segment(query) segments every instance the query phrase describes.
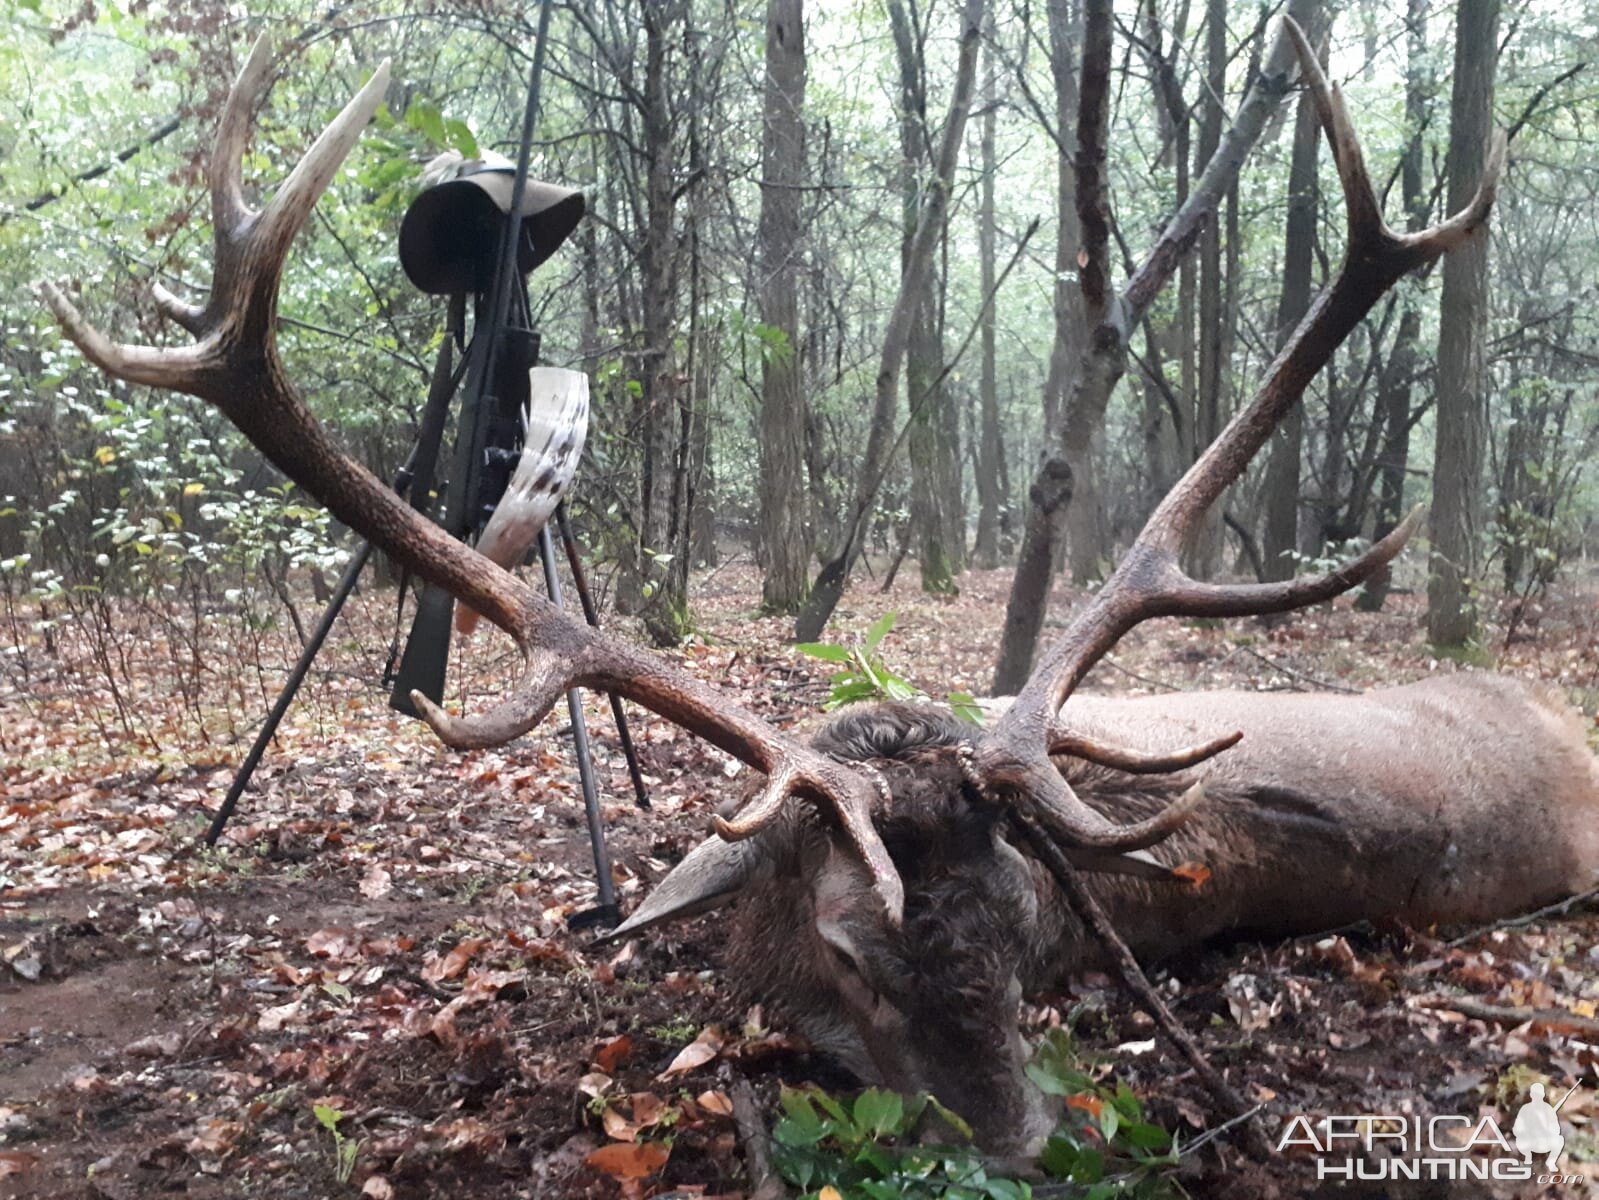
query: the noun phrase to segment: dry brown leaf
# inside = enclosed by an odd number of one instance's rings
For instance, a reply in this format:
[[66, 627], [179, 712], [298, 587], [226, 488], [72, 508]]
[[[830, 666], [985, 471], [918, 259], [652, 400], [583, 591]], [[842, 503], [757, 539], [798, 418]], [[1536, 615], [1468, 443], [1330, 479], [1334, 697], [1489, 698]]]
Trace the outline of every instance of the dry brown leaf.
[[653, 1093], [637, 1092], [630, 1095], [633, 1119], [640, 1127], [646, 1127], [658, 1123], [668, 1111], [667, 1103]]
[[1200, 862], [1186, 862], [1172, 868], [1171, 874], [1189, 884], [1191, 888], [1198, 890], [1204, 888], [1212, 877], [1212, 870]]
[[670, 1148], [659, 1142], [617, 1143], [599, 1148], [585, 1157], [585, 1163], [592, 1168], [617, 1179], [641, 1179], [657, 1173], [665, 1166], [670, 1155]]
[[460, 942], [442, 957], [431, 960], [424, 967], [422, 973], [424, 979], [436, 983], [455, 978], [463, 973], [472, 958], [488, 944], [488, 940], [484, 938], [467, 938]]
[[706, 1027], [694, 1041], [680, 1051], [669, 1065], [657, 1078], [664, 1081], [690, 1072], [713, 1060], [720, 1052], [725, 1042], [725, 1036], [719, 1026], [713, 1025]]
[[706, 1111], [721, 1116], [733, 1116], [733, 1107], [729, 1097], [721, 1091], [707, 1090], [698, 1095], [695, 1099], [697, 1104]]
[[338, 960], [347, 960], [358, 956], [360, 949], [360, 937], [350, 931], [336, 928], [326, 928], [317, 931], [308, 936], [305, 943], [307, 951], [314, 956]]
[[38, 1161], [39, 1156], [31, 1153], [15, 1151], [0, 1152], [0, 1178], [26, 1171]]
[[359, 885], [360, 894], [367, 899], [376, 900], [386, 898], [392, 889], [392, 875], [381, 864], [375, 863], [368, 868]]
[[256, 1027], [263, 1032], [276, 1032], [299, 1016], [301, 1008], [301, 1001], [297, 999], [286, 1004], [261, 1010]]
[[633, 1045], [629, 1035], [623, 1034], [602, 1045], [595, 1053], [592, 1061], [595, 1066], [607, 1074], [613, 1074], [619, 1065], [627, 1060], [632, 1053]]
[[614, 1141], [632, 1143], [635, 1139], [641, 1126], [625, 1117], [619, 1109], [607, 1107], [601, 1115], [601, 1123], [606, 1135]]

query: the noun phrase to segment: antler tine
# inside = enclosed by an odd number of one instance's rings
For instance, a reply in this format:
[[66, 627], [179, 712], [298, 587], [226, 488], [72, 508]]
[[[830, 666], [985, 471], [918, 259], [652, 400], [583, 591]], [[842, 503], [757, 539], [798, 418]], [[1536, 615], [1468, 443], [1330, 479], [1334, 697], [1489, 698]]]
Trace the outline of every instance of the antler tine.
[[1040, 821], [1055, 838], [1074, 848], [1121, 852], [1144, 849], [1164, 840], [1184, 824], [1204, 798], [1203, 782], [1196, 783], [1155, 815], [1139, 822], [1119, 824], [1108, 819], [1083, 802], [1066, 780], [1046, 761], [1044, 765], [1029, 772], [1031, 780], [1019, 803], [1024, 812]]
[[1149, 754], [1110, 744], [1058, 726], [1051, 731], [1049, 754], [1074, 756], [1102, 766], [1133, 774], [1159, 774], [1187, 769], [1206, 761], [1237, 744], [1243, 737], [1242, 731], [1235, 731], [1205, 743], [1162, 754]]
[[220, 259], [229, 239], [236, 237], [253, 213], [242, 196], [242, 158], [248, 143], [256, 109], [265, 91], [272, 63], [270, 38], [264, 33], [257, 38], [225, 102], [207, 171], [208, 185], [211, 193], [214, 235]]
[[1293, 610], [1328, 601], [1364, 582], [1401, 552], [1420, 523], [1427, 508], [1418, 504], [1396, 528], [1357, 557], [1334, 570], [1275, 583], [1221, 584], [1197, 581], [1173, 568], [1175, 577], [1170, 593], [1153, 604], [1154, 615], [1175, 615], [1195, 617], [1229, 617], [1259, 615]]
[[384, 58], [367, 82], [324, 129], [275, 193], [259, 217], [255, 236], [261, 239], [262, 251], [281, 268], [290, 244], [309, 218], [314, 206], [382, 101], [388, 85], [390, 62]]
[[157, 289], [155, 302], [168, 316], [201, 339], [188, 347], [159, 349], [118, 345], [87, 323], [58, 287], [42, 282], [39, 291], [67, 335], [101, 370], [130, 382], [189, 392], [215, 405], [277, 466], [355, 531], [426, 580], [442, 587], [511, 634], [524, 656], [524, 673], [508, 697], [483, 714], [457, 718], [415, 696], [426, 719], [447, 743], [465, 748], [501, 744], [530, 729], [569, 687], [588, 687], [631, 699], [773, 777], [766, 795], [753, 809], [721, 827], [725, 837], [749, 837], [776, 819], [787, 799], [800, 798], [832, 811], [867, 869], [892, 924], [903, 919], [903, 883], [870, 819], [874, 790], [867, 777], [774, 730], [766, 722], [664, 660], [573, 620], [519, 579], [434, 526], [338, 448], [289, 380], [277, 355], [271, 322], [284, 261], [292, 241], [373, 111], [388, 81], [385, 62], [311, 147], [261, 215], [252, 214], [243, 202], [239, 171], [250, 120], [269, 75], [270, 55], [264, 39], [256, 43], [225, 107], [208, 176], [216, 222], [216, 260], [210, 300], [203, 310]]
[[1491, 209], [1504, 156], [1504, 138], [1496, 138], [1475, 197], [1465, 210], [1433, 229], [1412, 235], [1397, 235], [1386, 226], [1343, 97], [1328, 81], [1306, 36], [1291, 19], [1284, 21], [1332, 150], [1347, 203], [1348, 243], [1339, 274], [1313, 305], [1269, 369], [1266, 379], [1250, 404], [1238, 413], [1157, 507], [1109, 580], [1046, 655], [974, 757], [992, 786], [1014, 792], [1018, 805], [1034, 805], [1054, 836], [1067, 845], [1150, 845], [1149, 834], [1176, 828], [1198, 800], [1185, 796], [1151, 819], [1119, 829], [1082, 802], [1068, 786], [1052, 783], [1045, 752], [1057, 748], [1119, 769], [1178, 770], [1221, 752], [1236, 736], [1162, 756], [1109, 746], [1072, 734], [1056, 714], [1087, 673], [1123, 635], [1144, 620], [1160, 616], [1238, 616], [1283, 611], [1327, 600], [1357, 585], [1398, 554], [1421, 519], [1420, 508], [1358, 558], [1331, 573], [1272, 584], [1225, 585], [1195, 581], [1179, 567], [1179, 554], [1201, 517], [1243, 471], [1336, 348], [1400, 276], [1441, 256], [1479, 229]]
[[1465, 208], [1431, 229], [1404, 236], [1400, 239], [1408, 244], [1425, 244], [1431, 251], [1429, 258], [1450, 252], [1483, 226], [1495, 200], [1508, 153], [1508, 133], [1503, 129], [1495, 129], [1492, 134], [1478, 187], [1472, 199]]
[[129, 382], [164, 389], [189, 391], [200, 374], [210, 363], [209, 352], [202, 342], [187, 347], [159, 348], [115, 342], [86, 320], [66, 296], [52, 281], [40, 281], [35, 288], [67, 336], [88, 361], [106, 373]]
[[197, 337], [202, 336], [205, 328], [206, 313], [203, 307], [183, 301], [158, 282], [152, 282], [150, 289], [151, 298], [162, 313], [188, 332]]
[[1292, 17], [1284, 16], [1284, 27], [1296, 50], [1304, 84], [1308, 89], [1332, 151], [1344, 195], [1347, 221], [1352, 231], [1387, 232], [1380, 205], [1365, 165], [1363, 151], [1349, 115], [1341, 90], [1326, 78], [1318, 54], [1301, 27]]

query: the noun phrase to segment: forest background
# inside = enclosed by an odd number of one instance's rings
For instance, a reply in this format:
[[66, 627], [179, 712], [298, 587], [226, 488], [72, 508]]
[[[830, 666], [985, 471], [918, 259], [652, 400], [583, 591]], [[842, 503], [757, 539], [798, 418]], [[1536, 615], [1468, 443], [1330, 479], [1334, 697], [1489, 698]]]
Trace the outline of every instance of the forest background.
[[[1078, 588], [1099, 580], [1157, 499], [1246, 397], [1340, 255], [1341, 214], [1310, 111], [1264, 63], [1275, 10], [1217, 0], [1116, 5], [1104, 204], [1111, 285], [1165, 271], [1172, 286], [1120, 296], [1125, 335], [1106, 387], [1097, 391], [1075, 159], [1081, 15], [1073, 4], [737, 4], [605, 0], [556, 11], [532, 171], [588, 193], [590, 216], [532, 284], [546, 359], [590, 374], [596, 412], [572, 506], [608, 599], [664, 646], [695, 630], [691, 570], [747, 555], [760, 569], [764, 612], [797, 615], [801, 640], [819, 637], [849, 575], [893, 575], [908, 558], [929, 594], [956, 593], [964, 570], [1017, 564], [993, 683], [1002, 692], [1025, 677], [1056, 570]], [[217, 5], [11, 2], [3, 48], [0, 405], [0, 575], [14, 646], [62, 621], [111, 672], [130, 609], [161, 616], [195, 721], [206, 726], [204, 631], [229, 620], [246, 636], [304, 637], [306, 579], [319, 595], [348, 550], [330, 522], [197, 401], [108, 383], [59, 342], [28, 286], [41, 276], [68, 281], [116, 333], [164, 337], [145, 285], [203, 297], [209, 233], [198, 182], [216, 110], [255, 30], [270, 30], [283, 52], [247, 176], [276, 179], [371, 62], [394, 57], [392, 94], [291, 260], [279, 333], [291, 372], [349, 447], [382, 478], [409, 452], [443, 313], [400, 272], [395, 233], [426, 161], [445, 150], [514, 152], [536, 14], [495, 4], [262, 6], [246, 18]], [[1396, 575], [1402, 589], [1427, 592], [1427, 638], [1458, 657], [1515, 632], [1562, 570], [1585, 578], [1599, 544], [1596, 316], [1595, 11], [1591, 4], [1294, 3], [1350, 97], [1395, 226], [1423, 227], [1470, 192], [1492, 125], [1512, 133], [1512, 156], [1490, 237], [1434, 275], [1404, 281], [1356, 332], [1192, 551], [1194, 572], [1282, 578], [1386, 533], [1413, 503], [1430, 505], [1430, 533]], [[1249, 135], [1259, 139], [1235, 173], [1204, 170]], [[1270, 98], [1263, 127], [1243, 132], [1249, 96]], [[1387, 576], [1357, 601], [1380, 608]]]

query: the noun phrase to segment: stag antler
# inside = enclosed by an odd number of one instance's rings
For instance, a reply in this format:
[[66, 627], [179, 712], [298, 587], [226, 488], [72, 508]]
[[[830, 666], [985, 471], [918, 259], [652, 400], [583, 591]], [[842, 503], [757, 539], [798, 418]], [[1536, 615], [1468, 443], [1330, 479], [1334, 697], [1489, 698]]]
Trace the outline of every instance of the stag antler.
[[1043, 658], [991, 735], [973, 748], [972, 767], [990, 792], [1004, 792], [1066, 845], [1119, 851], [1150, 846], [1179, 826], [1203, 796], [1197, 785], [1155, 816], [1132, 825], [1117, 825], [1084, 803], [1049, 762], [1050, 753], [1069, 753], [1109, 767], [1136, 772], [1171, 771], [1195, 765], [1237, 743], [1240, 733], [1172, 754], [1147, 755], [1094, 741], [1072, 731], [1061, 719], [1062, 706], [1096, 663], [1135, 625], [1159, 616], [1224, 617], [1280, 612], [1328, 600], [1362, 582], [1399, 553], [1421, 518], [1420, 508], [1358, 558], [1334, 572], [1270, 584], [1228, 585], [1195, 581], [1179, 567], [1179, 554], [1205, 512], [1242, 472], [1332, 353], [1396, 281], [1461, 244], [1483, 225], [1492, 204], [1504, 158], [1505, 139], [1496, 135], [1475, 197], [1465, 209], [1435, 228], [1412, 234], [1397, 233], [1386, 225], [1340, 90], [1328, 82], [1305, 35], [1292, 19], [1284, 18], [1341, 178], [1348, 225], [1346, 256], [1336, 279], [1320, 296], [1275, 360], [1261, 389], [1163, 499], [1106, 584]]
[[270, 52], [266, 38], [257, 41], [225, 104], [208, 173], [214, 222], [215, 267], [210, 297], [204, 308], [185, 303], [157, 286], [153, 297], [164, 312], [198, 340], [184, 347], [160, 348], [116, 344], [87, 322], [59, 289], [47, 282], [39, 290], [68, 337], [95, 366], [125, 381], [190, 393], [216, 406], [277, 466], [348, 525], [423, 578], [440, 586], [511, 634], [523, 655], [524, 671], [510, 694], [491, 710], [471, 718], [452, 717], [415, 692], [411, 698], [445, 743], [466, 749], [511, 741], [537, 724], [569, 687], [582, 686], [623, 695], [701, 736], [769, 776], [768, 788], [739, 820], [716, 827], [728, 839], [749, 836], [793, 796], [831, 808], [869, 870], [889, 916], [897, 923], [903, 907], [902, 883], [869, 817], [876, 792], [869, 778], [778, 732], [713, 689], [657, 658], [568, 618], [525, 583], [429, 523], [334, 444], [287, 377], [275, 343], [278, 288], [289, 247], [383, 97], [388, 81], [387, 60], [318, 138], [263, 210], [251, 210], [242, 198], [241, 163], [253, 114], [269, 80]]

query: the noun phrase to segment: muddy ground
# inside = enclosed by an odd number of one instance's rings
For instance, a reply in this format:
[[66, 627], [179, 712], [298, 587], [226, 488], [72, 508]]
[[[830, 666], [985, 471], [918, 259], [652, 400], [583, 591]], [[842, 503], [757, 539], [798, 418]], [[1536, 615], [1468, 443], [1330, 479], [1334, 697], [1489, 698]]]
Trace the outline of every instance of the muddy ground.
[[[747, 1189], [744, 1152], [727, 1104], [736, 1080], [752, 1080], [770, 1121], [780, 1083], [850, 1084], [720, 978], [714, 915], [616, 947], [566, 930], [567, 917], [593, 904], [592, 872], [567, 732], [556, 718], [510, 748], [457, 756], [387, 709], [376, 685], [389, 597], [364, 597], [267, 759], [219, 850], [196, 848], [243, 749], [163, 693], [154, 655], [124, 720], [84, 663], [30, 639], [26, 676], [7, 667], [0, 795], [0, 1195], [37, 1197], [734, 1196]], [[1518, 1091], [1535, 1076], [1578, 1089], [1560, 1112], [1571, 1131], [1567, 1170], [1598, 1178], [1599, 908], [1591, 898], [1529, 921], [1480, 930], [1352, 929], [1335, 938], [1215, 948], [1152, 972], [1181, 1018], [1275, 1136], [1294, 1113], [1494, 1114], [1507, 1129]], [[1158, 626], [1137, 631], [1093, 677], [1093, 689], [1363, 687], [1451, 669], [1420, 645], [1418, 598], [1402, 595], [1376, 618], [1323, 608], [1276, 625]], [[617, 882], [625, 908], [705, 831], [711, 806], [745, 781], [725, 757], [643, 713], [635, 721], [654, 807], [636, 810], [606, 710], [590, 703]], [[822, 666], [782, 645], [783, 623], [755, 618], [756, 575], [737, 563], [698, 581], [695, 599], [703, 636], [677, 657], [781, 721], [811, 720], [827, 690]], [[982, 689], [1004, 604], [1005, 575], [976, 573], [953, 601], [926, 599], [906, 577], [885, 597], [869, 584], [849, 593], [834, 628], [853, 633], [886, 610], [900, 613], [884, 657], [929, 694]], [[1107, 979], [1091, 976], [1028, 1009], [1035, 1031], [1073, 1014], [1080, 1042], [1137, 1091], [1155, 1119], [1189, 1141], [1221, 1119], [1191, 1073], [1163, 1045], [1138, 1053], [1150, 1023]], [[1592, 715], [1599, 698], [1599, 607], [1591, 585], [1554, 595], [1495, 658], [1502, 669], [1559, 683]], [[1225, 1135], [1185, 1159], [1180, 1181], [1193, 1196], [1307, 1195], [1317, 1190], [1306, 1154], [1252, 1161]], [[480, 637], [467, 704], [479, 704], [512, 664]], [[283, 664], [270, 662], [248, 689], [221, 677], [241, 712], [273, 687]], [[605, 1145], [663, 1147], [642, 1159], [589, 1158]], [[1584, 1183], [1528, 1189], [1516, 1194], [1594, 1194]], [[1393, 1195], [1472, 1194], [1406, 1185]], [[1063, 589], [1055, 613], [1082, 599]]]

